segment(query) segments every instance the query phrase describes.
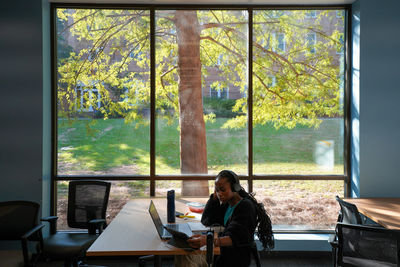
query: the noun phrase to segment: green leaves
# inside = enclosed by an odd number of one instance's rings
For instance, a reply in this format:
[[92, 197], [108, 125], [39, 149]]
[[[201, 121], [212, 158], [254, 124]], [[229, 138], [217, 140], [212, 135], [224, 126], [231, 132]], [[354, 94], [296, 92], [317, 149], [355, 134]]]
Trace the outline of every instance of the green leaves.
[[[255, 24], [254, 33], [256, 40], [254, 48], [254, 58], [253, 111], [255, 124], [271, 121], [276, 128], [285, 127], [292, 129], [298, 124], [309, 126], [318, 127], [321, 121], [319, 117], [332, 116], [343, 116], [343, 108], [340, 104], [340, 98], [344, 92], [340, 88], [340, 77], [344, 75], [340, 67], [340, 56], [336, 55], [336, 49], [334, 45], [339, 37], [339, 32], [344, 32], [344, 22], [336, 17], [336, 11], [317, 11], [317, 16], [313, 19], [305, 16], [305, 11], [285, 11], [283, 15], [276, 17], [272, 11], [256, 11], [254, 17]], [[277, 49], [279, 45], [278, 34], [284, 34], [285, 50]], [[329, 27], [337, 27], [331, 31]], [[271, 84], [271, 76], [275, 82]]]
[[[304, 10], [255, 10], [253, 16], [253, 121], [255, 125], [270, 122], [276, 127], [294, 128], [298, 124], [314, 127], [318, 127], [321, 117], [343, 116], [343, 63], [344, 21], [343, 12], [336, 16], [336, 10], [317, 10], [315, 18], [310, 18]], [[93, 110], [105, 118], [120, 116], [129, 121], [143, 121], [143, 109], [149, 108], [150, 98], [150, 12], [146, 10], [124, 9], [59, 9], [57, 10], [59, 46], [63, 49], [57, 64], [58, 78], [58, 100], [60, 115], [70, 117]], [[225, 123], [223, 127], [232, 128], [246, 127], [247, 121], [248, 31], [248, 15], [246, 10], [200, 10], [197, 14], [200, 25], [200, 51], [203, 87], [210, 86], [217, 90], [235, 89], [241, 92], [242, 97], [237, 99], [232, 111], [241, 114]], [[174, 11], [164, 10], [156, 12], [156, 108], [161, 117], [171, 120], [179, 115], [179, 92], [177, 32], [175, 25]], [[206, 84], [206, 77], [215, 71], [220, 78], [210, 84]], [[210, 114], [205, 117], [212, 121], [214, 117]]]

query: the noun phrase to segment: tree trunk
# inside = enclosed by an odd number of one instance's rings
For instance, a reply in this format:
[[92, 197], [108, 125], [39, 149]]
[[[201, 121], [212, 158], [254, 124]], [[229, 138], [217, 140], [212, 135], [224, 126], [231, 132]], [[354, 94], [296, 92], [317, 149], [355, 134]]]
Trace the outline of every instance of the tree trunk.
[[[180, 133], [180, 150], [181, 174], [207, 174], [207, 154], [205, 124], [203, 114], [201, 78], [200, 43], [200, 29], [196, 11], [189, 11], [183, 10], [175, 12], [175, 22], [177, 31], [178, 53], [179, 91], [179, 105], [180, 111], [179, 115]], [[208, 181], [183, 181], [182, 186], [182, 196], [207, 196], [209, 192], [208, 187]]]

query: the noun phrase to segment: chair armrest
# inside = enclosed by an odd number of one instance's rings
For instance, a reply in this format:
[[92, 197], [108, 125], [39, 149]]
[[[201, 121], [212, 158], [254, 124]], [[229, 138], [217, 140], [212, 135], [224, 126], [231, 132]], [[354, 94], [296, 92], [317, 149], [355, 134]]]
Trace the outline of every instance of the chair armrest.
[[89, 221], [89, 234], [96, 234], [96, 230], [98, 229], [99, 230], [99, 234], [101, 234], [103, 230], [105, 223], [106, 225], [106, 220], [104, 219], [94, 219]]
[[45, 226], [43, 225], [38, 225], [36, 226], [24, 234], [21, 238], [21, 242], [23, 253], [24, 262], [26, 265], [29, 261], [28, 246], [28, 240], [33, 234], [38, 233], [39, 243], [39, 247], [41, 252], [43, 249], [43, 238], [41, 229]]
[[363, 226], [371, 227], [378, 228], [385, 228], [385, 227], [377, 223], [375, 224], [363, 224]]
[[337, 237], [336, 234], [331, 234], [329, 237], [328, 241], [331, 245], [333, 247], [337, 248], [339, 244], [338, 243]]
[[44, 221], [49, 222], [50, 226], [50, 233], [51, 235], [55, 234], [57, 230], [56, 225], [58, 218], [57, 216], [47, 216], [49, 217], [45, 217], [41, 218], [41, 221]]
[[27, 239], [35, 233], [42, 229], [45, 226], [41, 224], [36, 226], [35, 227], [24, 234], [21, 238], [22, 239]]
[[44, 217], [39, 220], [44, 221], [50, 222], [59, 220], [58, 219], [58, 217], [56, 216], [47, 216], [49, 217]]

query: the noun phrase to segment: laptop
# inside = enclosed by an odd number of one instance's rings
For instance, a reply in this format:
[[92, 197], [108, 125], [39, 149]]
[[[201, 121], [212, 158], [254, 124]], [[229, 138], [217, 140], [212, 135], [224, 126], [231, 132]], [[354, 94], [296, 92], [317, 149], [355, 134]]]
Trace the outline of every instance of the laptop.
[[182, 239], [186, 240], [189, 237], [193, 235], [192, 231], [187, 223], [173, 224], [163, 224], [156, 208], [152, 200], [151, 201], [149, 207], [149, 212], [154, 224], [161, 239], [171, 239], [173, 236]]

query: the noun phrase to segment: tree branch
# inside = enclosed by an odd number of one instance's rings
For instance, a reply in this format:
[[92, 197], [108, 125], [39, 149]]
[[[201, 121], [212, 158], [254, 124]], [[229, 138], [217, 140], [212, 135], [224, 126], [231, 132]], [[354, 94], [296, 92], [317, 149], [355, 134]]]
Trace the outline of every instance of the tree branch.
[[[123, 60], [120, 65], [116, 71], [116, 75], [118, 75], [119, 74], [122, 67], [123, 67], [127, 60], [130, 54], [135, 48], [141, 44], [141, 43], [139, 40], [139, 42], [135, 47], [130, 50], [129, 51], [125, 57], [123, 57]], [[94, 84], [100, 84], [102, 83], [112, 75], [114, 73], [110, 73], [103, 79], [101, 79]], [[145, 43], [147, 42], [147, 38], [143, 38], [141, 41], [145, 41]], [[144, 43], [141, 47], [141, 50], [144, 46]]]
[[[296, 75], [298, 75], [297, 71], [287, 59], [281, 55], [275, 52], [266, 49], [259, 44], [255, 41], [254, 40], [253, 45], [261, 50], [265, 53], [273, 56], [279, 59], [287, 64], [292, 70]], [[207, 39], [216, 43], [237, 55], [242, 56], [236, 52], [230, 49], [216, 40], [209, 36], [203, 36], [205, 37], [200, 37], [200, 39]], [[225, 27], [221, 27], [225, 30], [234, 32], [241, 38], [247, 40], [247, 36], [245, 36], [242, 32], [235, 30], [237, 29]]]
[[[118, 33], [121, 29], [133, 21], [133, 18], [131, 18], [121, 26], [113, 33], [108, 36], [107, 37], [104, 41], [102, 41], [103, 47], [104, 48], [107, 43], [111, 38], [113, 36]], [[78, 71], [75, 76], [75, 83], [77, 83], [77, 79], [80, 74], [82, 73], [83, 67], [87, 61], [89, 56], [89, 53], [88, 55], [82, 63]], [[95, 43], [92, 47], [91, 52], [90, 50], [91, 54], [94, 50], [96, 46], [105, 35], [107, 32], [116, 27], [117, 26], [113, 25], [95, 42]], [[95, 62], [98, 56], [98, 54], [97, 53], [94, 60]]]
[[[324, 73], [310, 65], [304, 62], [295, 62], [292, 64], [298, 64], [303, 65], [307, 67], [324, 76], [330, 79], [336, 83], [337, 84], [338, 84], [340, 83], [336, 81], [338, 80], [333, 77], [329, 75]], [[312, 75], [310, 74], [309, 74], [310, 76]]]
[[243, 57], [242, 55], [233, 50], [229, 48], [223, 44], [219, 42], [210, 36], [202, 36], [201, 35], [200, 40], [208, 40], [217, 44], [234, 54], [241, 58]]
[[275, 95], [280, 98], [282, 103], [283, 103], [285, 99], [276, 92], [272, 90], [266, 85], [261, 77], [255, 73], [252, 74], [258, 79], [268, 92], [269, 92]]
[[168, 99], [171, 103], [174, 103], [173, 98], [172, 100], [168, 94], [167, 90], [166, 90], [164, 82], [163, 77], [174, 70], [175, 69], [177, 69], [177, 66], [172, 66], [172, 68], [171, 68], [162, 74], [160, 75], [160, 79], [161, 85], [163, 89], [166, 93], [166, 95]]
[[[222, 27], [226, 37], [227, 37], [231, 45], [237, 50], [239, 50], [234, 44], [231, 37], [228, 33], [231, 32], [236, 31], [236, 29], [226, 27]], [[215, 13], [216, 12], [212, 11], [211, 12], [215, 18], [220, 24], [221, 25], [222, 25]]]
[[[218, 28], [222, 26], [223, 27], [227, 25], [228, 26], [242, 25], [246, 25], [249, 23], [247, 22], [233, 22], [231, 23], [210, 23], [202, 24], [200, 27], [201, 30], [213, 28]], [[277, 24], [280, 22], [276, 21], [271, 21], [269, 22], [253, 22], [253, 25], [258, 24]]]
[[82, 20], [83, 20], [89, 17], [94, 15], [100, 11], [101, 10], [98, 10], [88, 15], [84, 16], [81, 18], [75, 21], [71, 24], [65, 27], [61, 32], [57, 33], [57, 35], [60, 35], [68, 29], [70, 28]]

